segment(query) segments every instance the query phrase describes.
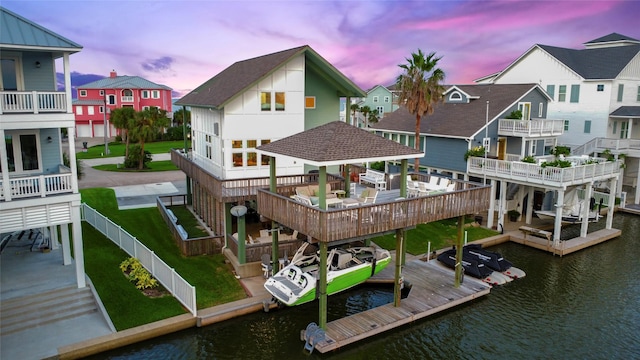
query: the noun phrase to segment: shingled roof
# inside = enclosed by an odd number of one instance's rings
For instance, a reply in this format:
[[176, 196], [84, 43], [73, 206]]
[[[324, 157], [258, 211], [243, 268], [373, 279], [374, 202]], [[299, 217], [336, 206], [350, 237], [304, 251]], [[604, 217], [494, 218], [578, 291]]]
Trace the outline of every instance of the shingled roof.
[[640, 40], [635, 39], [618, 33], [612, 33], [585, 43], [583, 44], [587, 46], [595, 44], [610, 43], [614, 42], [619, 43], [619, 42], [634, 43], [640, 43]]
[[[476, 85], [456, 85], [456, 88], [472, 97], [478, 97], [467, 103], [451, 103], [437, 104], [433, 114], [422, 117], [421, 122], [421, 134], [425, 135], [446, 137], [467, 138], [471, 137], [484, 127], [486, 122], [487, 102], [489, 100], [489, 121], [499, 116], [529, 92], [540, 87], [536, 84], [478, 84]], [[370, 126], [375, 129], [413, 134], [415, 130], [415, 115], [410, 114], [405, 107], [401, 107], [392, 113], [387, 113], [384, 118], [375, 124]]]
[[272, 73], [294, 57], [305, 53], [305, 58], [321, 68], [326, 69], [332, 79], [343, 88], [343, 96], [365, 97], [366, 93], [337, 70], [310, 47], [306, 45], [234, 63], [230, 66], [192, 91], [176, 102], [176, 105], [197, 106], [220, 108], [254, 84]]
[[310, 165], [319, 166], [324, 166], [392, 160], [411, 159], [424, 156], [423, 152], [414, 149], [371, 133], [367, 131], [340, 121], [336, 121], [257, 147], [258, 152], [271, 156], [284, 156], [299, 159]]
[[636, 117], [640, 117], [640, 106], [621, 106], [610, 114], [611, 117], [620, 117], [625, 118]]
[[579, 50], [556, 47], [544, 45], [537, 46], [571, 69], [585, 79], [614, 79], [629, 63], [640, 51], [640, 45], [635, 45], [608, 47], [584, 49]]

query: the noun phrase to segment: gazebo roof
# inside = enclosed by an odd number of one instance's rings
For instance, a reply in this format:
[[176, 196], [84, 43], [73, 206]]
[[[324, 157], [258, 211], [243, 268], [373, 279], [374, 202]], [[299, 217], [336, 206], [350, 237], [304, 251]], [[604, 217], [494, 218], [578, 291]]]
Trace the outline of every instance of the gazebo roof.
[[382, 161], [422, 158], [425, 153], [387, 139], [341, 121], [336, 121], [257, 147], [257, 152], [273, 157], [284, 156], [296, 159], [315, 166], [325, 166]]

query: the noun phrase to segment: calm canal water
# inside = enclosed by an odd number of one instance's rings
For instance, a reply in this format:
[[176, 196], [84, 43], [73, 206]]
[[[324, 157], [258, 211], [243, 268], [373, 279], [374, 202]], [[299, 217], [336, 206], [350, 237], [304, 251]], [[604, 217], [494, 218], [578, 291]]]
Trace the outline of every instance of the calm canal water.
[[[299, 336], [308, 323], [317, 321], [318, 308], [315, 303], [268, 313], [258, 313], [207, 327], [188, 330], [98, 355], [96, 359], [397, 359], [640, 359], [640, 353], [640, 218], [620, 213], [614, 216], [614, 227], [623, 230], [620, 238], [561, 258], [516, 244], [507, 243], [493, 248], [527, 273], [526, 278], [493, 289], [489, 295], [475, 301], [328, 354], [305, 355]], [[384, 287], [363, 287], [330, 297], [329, 321], [392, 301], [392, 289]], [[579, 235], [579, 226], [565, 228], [563, 238]], [[593, 229], [604, 227], [603, 221], [592, 225]]]

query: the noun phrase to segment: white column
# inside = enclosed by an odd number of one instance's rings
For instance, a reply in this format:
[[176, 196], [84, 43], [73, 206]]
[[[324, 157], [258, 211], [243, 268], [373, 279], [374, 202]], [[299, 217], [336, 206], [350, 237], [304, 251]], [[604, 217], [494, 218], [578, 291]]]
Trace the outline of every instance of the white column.
[[70, 166], [72, 176], [71, 177], [71, 184], [73, 193], [78, 193], [79, 190], [78, 185], [78, 177], [76, 156], [75, 147], [75, 127], [67, 127], [68, 137], [68, 150]]
[[[64, 79], [65, 86], [66, 100], [67, 113], [73, 113], [72, 100], [71, 72], [69, 60], [69, 53], [65, 52], [63, 55]], [[73, 142], [73, 138], [69, 137], [69, 142]]]
[[73, 221], [72, 225], [74, 250], [75, 267], [76, 271], [76, 277], [78, 288], [82, 288], [86, 287], [86, 283], [84, 267], [84, 260], [83, 247], [82, 232], [80, 210], [80, 206], [79, 202], [72, 204], [72, 217]]
[[518, 210], [521, 214], [518, 220], [519, 221], [521, 221], [522, 215], [524, 211], [524, 204], [525, 190], [524, 185], [518, 185], [518, 191], [516, 195], [518, 200], [518, 208], [515, 210]]
[[504, 225], [505, 221], [504, 221], [506, 209], [506, 198], [507, 182], [501, 179], [500, 184], [499, 209], [498, 216], [498, 228], [502, 231], [504, 231]]
[[624, 176], [625, 168], [623, 167], [619, 169], [619, 177], [621, 181], [618, 182], [616, 187], [611, 189], [613, 191], [615, 191], [615, 195], [619, 197], [621, 195], [623, 183], [622, 179], [624, 179]]
[[[5, 129], [0, 129], [0, 161], [1, 169], [8, 169], [8, 163], [6, 147], [5, 134]], [[5, 201], [11, 201], [11, 187], [9, 175], [9, 171], [2, 171], [1, 175], [2, 177], [2, 183], [4, 198]]]
[[488, 212], [487, 219], [487, 226], [490, 230], [493, 226], [494, 218], [495, 207], [496, 187], [496, 185], [495, 180], [491, 179], [490, 179], [489, 183], [491, 187], [490, 188], [490, 199]]
[[582, 218], [581, 225], [580, 237], [587, 237], [589, 219], [590, 207], [590, 200], [592, 196], [593, 190], [593, 182], [586, 184], [585, 194], [584, 196], [583, 207], [581, 210], [581, 214]]
[[564, 196], [565, 189], [561, 189], [557, 191], [557, 197], [555, 207], [556, 205], [556, 214], [554, 226], [554, 247], [558, 247], [556, 246], [559, 245], [561, 230], [561, 224], [563, 212]]
[[532, 186], [528, 186], [528, 192], [527, 199], [528, 199], [526, 212], [526, 216], [525, 223], [527, 224], [531, 224], [533, 211], [534, 199], [535, 194], [534, 193], [534, 187]]
[[[612, 224], [614, 211], [615, 201], [615, 197], [610, 195], [609, 199], [607, 216], [606, 225], [606, 229], [610, 229], [612, 228]], [[615, 188], [618, 179], [613, 177], [610, 181], [610, 189]]]
[[63, 255], [63, 265], [69, 265], [71, 264], [70, 241], [68, 224], [67, 224], [60, 225], [61, 238]]
[[54, 250], [59, 248], [58, 237], [57, 226], [51, 226], [47, 229], [49, 230], [49, 235], [50, 247], [53, 251]]

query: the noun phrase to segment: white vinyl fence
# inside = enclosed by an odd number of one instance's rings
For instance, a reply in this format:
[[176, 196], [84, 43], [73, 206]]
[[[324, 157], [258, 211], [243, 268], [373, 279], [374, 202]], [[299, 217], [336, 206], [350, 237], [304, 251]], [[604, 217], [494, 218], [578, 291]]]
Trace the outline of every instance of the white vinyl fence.
[[190, 284], [165, 263], [152, 251], [130, 234], [119, 226], [83, 202], [82, 213], [82, 219], [99, 231], [131, 256], [137, 258], [148, 271], [179, 301], [195, 316], [197, 312], [196, 299], [196, 288]]

